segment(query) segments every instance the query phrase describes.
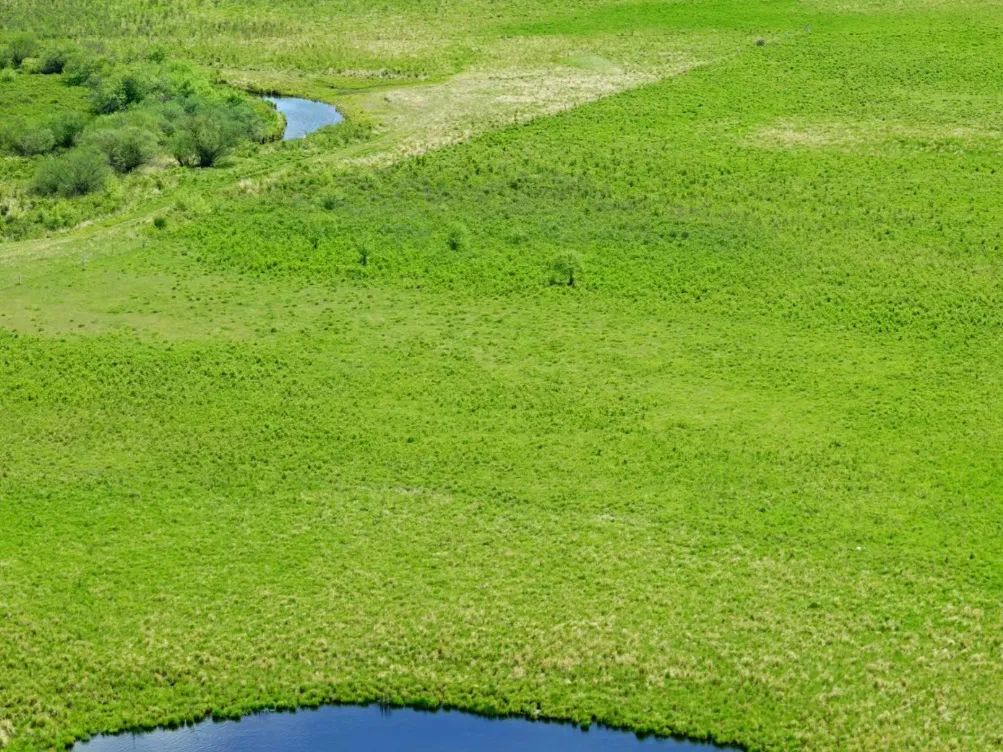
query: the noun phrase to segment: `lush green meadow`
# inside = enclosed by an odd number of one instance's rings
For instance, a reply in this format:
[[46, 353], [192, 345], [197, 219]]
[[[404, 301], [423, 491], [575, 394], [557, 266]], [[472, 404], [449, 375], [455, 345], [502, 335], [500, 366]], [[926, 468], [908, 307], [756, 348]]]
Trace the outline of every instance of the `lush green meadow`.
[[[349, 122], [299, 143], [246, 144], [213, 170], [154, 164], [92, 196], [61, 200], [78, 226], [55, 230], [39, 223], [0, 244], [0, 747], [13, 752], [59, 748], [96, 733], [333, 701], [379, 701], [603, 723], [735, 743], [751, 750], [1003, 750], [1003, 188], [1003, 8], [993, 2], [933, 0], [910, 4], [874, 0], [625, 2], [259, 2], [7, 0], [7, 27], [129, 59], [138, 33], [198, 66], [215, 82], [331, 98], [348, 112]], [[45, 88], [29, 102], [0, 98], [27, 119], [54, 114], [38, 104], [62, 83], [18, 72], [6, 85]], [[26, 196], [28, 156], [0, 160], [0, 195]]]

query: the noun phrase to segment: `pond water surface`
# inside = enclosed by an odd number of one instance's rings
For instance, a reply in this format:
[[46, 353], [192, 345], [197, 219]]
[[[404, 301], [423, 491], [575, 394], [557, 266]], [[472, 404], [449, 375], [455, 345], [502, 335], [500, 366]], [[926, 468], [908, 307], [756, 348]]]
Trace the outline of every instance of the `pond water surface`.
[[642, 752], [708, 752], [725, 749], [711, 744], [653, 737], [639, 738], [632, 733], [594, 726], [588, 732], [568, 724], [537, 722], [515, 718], [496, 719], [455, 711], [432, 712], [409, 709], [389, 709], [375, 705], [363, 706], [327, 706], [293, 713], [271, 712], [252, 715], [237, 721], [204, 721], [192, 726], [171, 730], [162, 729], [144, 733], [96, 737], [73, 746], [73, 752], [497, 752], [622, 752], [638, 750]]
[[282, 140], [292, 140], [301, 138], [323, 127], [341, 122], [344, 118], [334, 106], [323, 102], [289, 97], [265, 96], [264, 99], [275, 105], [279, 112], [285, 116], [286, 125]]

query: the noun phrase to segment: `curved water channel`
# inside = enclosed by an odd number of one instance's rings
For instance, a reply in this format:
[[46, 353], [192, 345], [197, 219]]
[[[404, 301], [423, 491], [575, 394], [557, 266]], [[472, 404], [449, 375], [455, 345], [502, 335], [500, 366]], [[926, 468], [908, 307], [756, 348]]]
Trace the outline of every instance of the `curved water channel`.
[[266, 96], [262, 99], [272, 103], [285, 118], [286, 124], [282, 140], [286, 141], [302, 138], [323, 127], [341, 122], [344, 118], [340, 112], [333, 106], [324, 102], [290, 97]]
[[194, 725], [171, 730], [160, 729], [145, 733], [98, 736], [74, 746], [72, 752], [489, 752], [703, 752], [727, 749], [706, 743], [654, 737], [641, 738], [631, 733], [597, 726], [585, 731], [568, 724], [537, 722], [516, 718], [491, 718], [450, 710], [432, 712], [402, 708], [388, 709], [377, 705], [357, 706], [333, 705], [291, 713], [269, 712], [252, 715], [237, 721], [204, 721]]

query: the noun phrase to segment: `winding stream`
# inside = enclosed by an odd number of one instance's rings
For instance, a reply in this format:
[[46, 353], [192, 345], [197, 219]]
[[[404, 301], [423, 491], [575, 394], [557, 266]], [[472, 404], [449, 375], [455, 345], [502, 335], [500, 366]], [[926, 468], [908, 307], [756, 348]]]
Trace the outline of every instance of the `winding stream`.
[[286, 124], [282, 140], [287, 141], [302, 138], [323, 127], [341, 122], [344, 118], [340, 112], [332, 105], [322, 102], [290, 97], [264, 96], [265, 100], [272, 103], [285, 118]]

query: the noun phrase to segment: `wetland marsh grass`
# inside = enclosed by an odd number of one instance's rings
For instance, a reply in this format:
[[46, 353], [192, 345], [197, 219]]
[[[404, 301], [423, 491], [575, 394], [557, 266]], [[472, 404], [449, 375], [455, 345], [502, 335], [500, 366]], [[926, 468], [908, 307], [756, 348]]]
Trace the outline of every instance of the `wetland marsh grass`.
[[[469, 20], [470, 4], [342, 5], [362, 40], [341, 48], [326, 27], [332, 6], [305, 1], [244, 13], [235, 4], [11, 1], [12, 30], [37, 13], [40, 45], [62, 35], [127, 48], [136, 29], [165, 41], [199, 17], [191, 54], [320, 89], [316, 72], [371, 64], [441, 79], [407, 87], [409, 108], [461, 90], [452, 75], [490, 47], [499, 77], [523, 40], [534, 67], [553, 51], [612, 55], [624, 70], [685, 46], [702, 64], [548, 117], [469, 122], [463, 141], [400, 158], [390, 94], [349, 98], [369, 116], [303, 141], [237, 150], [226, 169], [138, 171], [109, 182], [108, 191], [68, 201], [67, 215], [98, 218], [71, 231], [0, 244], [0, 737], [6, 752], [54, 749], [98, 733], [336, 701], [447, 706], [707, 738], [756, 750], [996, 750], [1003, 741], [1003, 492], [1001, 244], [999, 6], [991, 3], [771, 2], [515, 4]], [[23, 211], [11, 183], [30, 180], [24, 157], [3, 156], [0, 217]], [[86, 103], [89, 91], [18, 70], [13, 85]], [[317, 35], [286, 42], [289, 9]], [[113, 216], [105, 203], [136, 185], [134, 204]], [[257, 48], [238, 43], [254, 30], [272, 41]], [[310, 79], [275, 71], [300, 64]], [[422, 40], [452, 19], [457, 29]]]

